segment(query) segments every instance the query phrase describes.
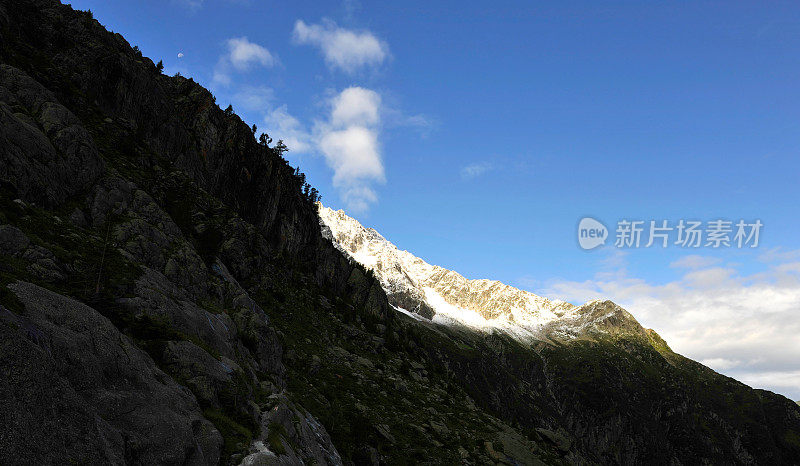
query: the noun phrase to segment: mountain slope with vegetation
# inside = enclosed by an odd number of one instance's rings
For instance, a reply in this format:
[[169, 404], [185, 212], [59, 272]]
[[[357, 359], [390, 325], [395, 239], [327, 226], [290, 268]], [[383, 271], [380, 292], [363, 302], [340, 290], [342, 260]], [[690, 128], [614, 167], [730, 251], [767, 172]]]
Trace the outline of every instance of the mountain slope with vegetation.
[[0, 0], [0, 387], [0, 464], [454, 464], [730, 463], [793, 464], [800, 462], [800, 407], [784, 397], [748, 387], [673, 353], [662, 339], [629, 321], [613, 303], [595, 303], [596, 311], [608, 313], [603, 331], [565, 342], [522, 343], [506, 335], [420, 321], [394, 311], [374, 274], [341, 253], [320, 231], [312, 192], [282, 156], [282, 147], [271, 147], [234, 113], [220, 109], [211, 94], [189, 78], [163, 76], [158, 66], [90, 16], [52, 0]]

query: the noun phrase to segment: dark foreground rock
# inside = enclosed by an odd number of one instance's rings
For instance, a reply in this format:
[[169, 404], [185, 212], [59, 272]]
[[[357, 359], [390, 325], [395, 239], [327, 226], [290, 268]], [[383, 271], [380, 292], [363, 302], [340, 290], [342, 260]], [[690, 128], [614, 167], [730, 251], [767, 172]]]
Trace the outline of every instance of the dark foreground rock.
[[4, 374], [0, 396], [7, 416], [2, 441], [0, 460], [3, 464], [26, 463], [59, 463], [63, 462], [123, 464], [216, 464], [221, 456], [222, 436], [204, 417], [192, 393], [158, 369], [148, 354], [138, 348], [107, 319], [86, 305], [26, 282], [16, 282], [7, 286], [24, 306], [24, 317], [18, 317], [3, 308], [2, 365]]

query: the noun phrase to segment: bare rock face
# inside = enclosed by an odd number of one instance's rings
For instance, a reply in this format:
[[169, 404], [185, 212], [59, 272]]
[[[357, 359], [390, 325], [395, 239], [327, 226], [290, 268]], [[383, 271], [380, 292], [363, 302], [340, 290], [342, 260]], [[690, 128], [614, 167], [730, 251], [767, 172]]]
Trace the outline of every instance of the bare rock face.
[[104, 166], [93, 141], [79, 119], [57, 101], [54, 95], [22, 71], [11, 66], [0, 63], [0, 181], [12, 187], [22, 199], [48, 206], [57, 205], [78, 192], [91, 186], [103, 172]]
[[343, 465], [342, 460], [324, 427], [309, 413], [298, 407], [283, 395], [276, 395], [270, 398], [271, 408], [261, 414], [261, 437], [253, 442], [252, 451], [242, 462], [242, 466], [311, 464], [330, 466]]
[[241, 377], [242, 369], [231, 359], [218, 360], [192, 342], [186, 341], [171, 341], [166, 344], [162, 357], [165, 367], [188, 387], [192, 390], [200, 402], [206, 405], [221, 405], [221, 397], [235, 395], [237, 377]]
[[[0, 450], [0, 460], [8, 465], [17, 461], [16, 454], [38, 460], [49, 457], [55, 462], [80, 462], [119, 464], [216, 464], [219, 459], [222, 439], [218, 431], [203, 418], [194, 396], [157, 368], [151, 358], [117, 331], [113, 324], [90, 307], [29, 283], [18, 282], [8, 286], [24, 306], [24, 316], [6, 320], [3, 326], [3, 370], [13, 370], [3, 377], [2, 397], [6, 406], [12, 406], [10, 429], [4, 429], [4, 439], [10, 439]], [[64, 452], [52, 447], [53, 439], [43, 439], [40, 445], [35, 439], [52, 432], [63, 442]], [[41, 427], [60, 422], [67, 424], [50, 430]], [[9, 403], [18, 397], [28, 398], [28, 403]], [[28, 357], [38, 360], [38, 364], [29, 364]]]
[[28, 320], [20, 318], [4, 308], [0, 308], [0, 366], [2, 370], [0, 378], [0, 400], [4, 407], [2, 416], [3, 434], [0, 438], [0, 462], [7, 464], [53, 464], [72, 460], [89, 464], [124, 464], [124, 440], [120, 432], [96, 414], [94, 408], [63, 378], [58, 375], [56, 364], [40, 330]]
[[[281, 293], [274, 276], [303, 276], [304, 285], [352, 297], [349, 302], [377, 320], [392, 319], [382, 287], [348, 261], [320, 234], [315, 212], [295, 171], [277, 151], [257, 144], [248, 124], [218, 108], [211, 93], [190, 79], [164, 76], [120, 35], [108, 32], [91, 15], [54, 0], [0, 0], [0, 276], [0, 301], [14, 312], [3, 311], [9, 335], [2, 370], [13, 368], [28, 378], [8, 378], [3, 388], [17, 420], [12, 430], [0, 429], [2, 462], [25, 451], [29, 463], [160, 464], [225, 464], [235, 461], [260, 434], [257, 400], [287, 388], [282, 343], [263, 307], [250, 293]], [[58, 335], [59, 352], [23, 359], [27, 347], [44, 341]], [[28, 425], [50, 426], [66, 458], [58, 458], [42, 433]], [[81, 317], [73, 319], [52, 311], [60, 299], [69, 304], [60, 307]], [[69, 419], [50, 422], [42, 418], [48, 411]], [[60, 392], [47, 391], [35, 378], [40, 376]], [[44, 377], [43, 368], [58, 368]]]

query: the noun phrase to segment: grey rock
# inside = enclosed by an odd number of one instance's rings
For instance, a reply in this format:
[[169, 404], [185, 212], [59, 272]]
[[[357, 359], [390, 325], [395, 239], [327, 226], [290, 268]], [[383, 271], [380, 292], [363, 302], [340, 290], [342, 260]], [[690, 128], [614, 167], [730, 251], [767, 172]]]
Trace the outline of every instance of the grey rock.
[[386, 440], [393, 444], [397, 442], [397, 441], [390, 431], [388, 425], [384, 424], [379, 424], [375, 426], [376, 431]]
[[[317, 465], [341, 465], [342, 461], [325, 428], [310, 414], [290, 401], [285, 395], [274, 395], [269, 398], [274, 406], [261, 414], [261, 436], [253, 442], [251, 455], [245, 458], [242, 464], [306, 464], [310, 461]], [[270, 438], [281, 443], [283, 452], [270, 451]]]
[[47, 351], [30, 339], [23, 328], [4, 319], [0, 326], [0, 402], [3, 406], [2, 423], [2, 434], [0, 438], [0, 464], [39, 464], [76, 463], [120, 465], [124, 464], [124, 439], [120, 432], [96, 413], [94, 408], [57, 370], [56, 363]]
[[78, 118], [56, 100], [53, 94], [21, 70], [2, 63], [0, 67], [0, 179], [14, 186], [23, 199], [47, 206], [56, 206], [71, 196], [90, 187], [104, 172], [104, 164], [91, 137]]
[[258, 305], [251, 301], [250, 306], [241, 308], [234, 316], [235, 325], [241, 340], [250, 350], [262, 370], [277, 377], [281, 382], [285, 369], [282, 362], [283, 350], [276, 333], [269, 325], [267, 316]]
[[114, 227], [113, 240], [137, 261], [157, 270], [163, 270], [166, 263], [165, 252], [170, 249], [171, 241], [163, 232], [154, 228], [144, 220], [140, 218], [133, 218]]
[[[76, 454], [86, 451], [115, 463], [144, 464], [214, 464], [218, 463], [222, 440], [220, 434], [201, 415], [195, 397], [157, 368], [150, 357], [135, 346], [104, 317], [88, 306], [29, 283], [16, 282], [8, 286], [25, 306], [25, 317], [47, 336], [51, 352], [38, 351], [34, 360], [20, 359], [14, 364], [2, 364], [3, 368], [18, 367], [12, 378], [5, 381], [11, 392], [31, 393], [29, 385], [45, 392], [59, 390], [66, 395], [48, 402], [55, 405], [66, 404], [62, 412], [66, 415], [74, 406], [76, 419], [68, 419], [80, 431], [71, 431], [60, 426], [58, 435], [76, 439], [89, 429], [90, 437], [79, 441]], [[46, 422], [50, 419], [38, 419], [42, 410], [31, 398], [29, 403], [16, 404], [17, 417]], [[16, 448], [41, 449], [24, 438], [24, 432], [12, 431], [10, 435], [17, 439]], [[50, 368], [49, 376], [41, 379], [33, 378], [39, 371], [39, 362]], [[13, 335], [12, 344], [19, 348], [24, 347], [23, 337]]]
[[61, 280], [64, 278], [63, 270], [59, 264], [57, 259], [51, 251], [43, 247], [36, 245], [32, 245], [23, 251], [19, 256], [27, 263], [26, 270], [33, 275], [47, 281], [51, 282]]
[[15, 255], [19, 253], [28, 247], [30, 243], [29, 239], [22, 231], [15, 227], [10, 225], [0, 225], [0, 254]]
[[206, 285], [208, 275], [208, 270], [204, 262], [191, 246], [187, 243], [183, 242], [170, 254], [163, 269], [163, 273], [168, 279], [195, 299], [199, 298], [207, 294]]
[[133, 315], [146, 316], [155, 321], [160, 322], [188, 336], [198, 338], [219, 354], [236, 359], [236, 328], [227, 314], [213, 314], [194, 303], [189, 296], [158, 271], [143, 267], [143, 274], [134, 285], [133, 296], [118, 298], [117, 303]]
[[184, 381], [185, 385], [190, 388], [201, 403], [214, 406], [219, 406], [219, 392], [232, 388], [232, 374], [236, 371], [241, 372], [241, 368], [229, 359], [224, 362], [216, 359], [201, 348], [189, 341], [169, 341], [166, 346], [162, 356], [165, 369], [179, 380]]
[[446, 438], [450, 432], [450, 429], [442, 423], [434, 420], [431, 420], [429, 423], [433, 431], [441, 438]]
[[[363, 445], [356, 453], [356, 461], [360, 464], [367, 464], [373, 466], [377, 466], [381, 464], [381, 456], [379, 452], [374, 447], [367, 445]], [[436, 446], [442, 446], [440, 444]]]
[[102, 180], [101, 183], [95, 186], [89, 200], [91, 221], [93, 227], [98, 227], [104, 224], [109, 215], [120, 214], [128, 210], [133, 195], [134, 185], [117, 177], [110, 177]]
[[96, 227], [104, 224], [108, 216], [125, 212], [125, 220], [114, 225], [112, 237], [115, 243], [129, 254], [135, 262], [144, 264], [148, 267], [158, 271], [180, 288], [194, 300], [208, 299], [208, 270], [202, 260], [186, 240], [180, 230], [169, 215], [157, 205], [150, 195], [140, 189], [134, 184], [115, 177], [106, 178], [95, 190], [91, 201], [93, 225]]
[[556, 447], [565, 452], [569, 450], [572, 442], [565, 434], [561, 432], [557, 432], [550, 430], [542, 428], [537, 428], [536, 431], [543, 437], [554, 444]]

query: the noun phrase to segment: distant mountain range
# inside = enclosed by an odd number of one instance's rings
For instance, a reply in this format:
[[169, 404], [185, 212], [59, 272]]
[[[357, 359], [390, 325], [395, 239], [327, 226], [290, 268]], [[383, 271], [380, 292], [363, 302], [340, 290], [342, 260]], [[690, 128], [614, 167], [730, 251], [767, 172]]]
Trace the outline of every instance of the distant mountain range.
[[631, 314], [609, 301], [592, 301], [581, 306], [576, 306], [559, 300], [553, 301], [493, 280], [481, 279], [469, 280], [456, 272], [430, 264], [408, 252], [399, 249], [374, 229], [365, 227], [341, 210], [333, 210], [317, 203], [323, 236], [332, 240], [335, 246], [354, 260], [373, 272], [385, 290], [389, 301], [398, 311], [441, 324], [458, 324], [479, 330], [500, 330], [526, 343], [534, 340], [561, 341], [585, 337], [598, 333], [611, 333], [625, 330], [641, 334], [654, 333], [643, 329]]

